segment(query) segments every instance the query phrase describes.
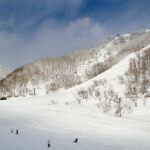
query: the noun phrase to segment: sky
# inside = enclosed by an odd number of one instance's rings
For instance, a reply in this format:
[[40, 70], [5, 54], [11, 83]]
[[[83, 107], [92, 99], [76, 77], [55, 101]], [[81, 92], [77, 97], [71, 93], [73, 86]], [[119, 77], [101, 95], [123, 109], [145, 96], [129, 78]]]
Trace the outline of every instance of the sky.
[[150, 29], [150, 0], [0, 0], [0, 64], [1, 64], [13, 70], [23, 65], [36, 61], [40, 59], [54, 57], [58, 57], [72, 51], [91, 47], [99, 43], [108, 36], [133, 32], [143, 29]]

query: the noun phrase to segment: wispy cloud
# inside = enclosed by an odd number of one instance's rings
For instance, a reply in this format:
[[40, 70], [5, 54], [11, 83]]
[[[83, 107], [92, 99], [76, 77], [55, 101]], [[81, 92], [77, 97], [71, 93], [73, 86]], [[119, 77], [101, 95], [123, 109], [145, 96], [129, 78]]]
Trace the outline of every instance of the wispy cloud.
[[17, 32], [22, 32], [31, 28], [31, 29], [39, 25], [45, 21], [50, 19], [54, 19], [58, 20], [62, 17], [73, 16], [77, 13], [80, 8], [84, 3], [84, 1], [82, 0], [35, 0], [1, 0], [0, 3], [0, 17], [1, 27], [3, 30], [6, 29], [10, 29], [13, 31]]
[[56, 57], [64, 54], [72, 50], [75, 50], [90, 47], [98, 43], [107, 36], [112, 35], [119, 33], [126, 33], [135, 31], [141, 29], [146, 29], [150, 27], [150, 21], [149, 17], [150, 11], [149, 7], [150, 1], [144, 0], [140, 1], [140, 0], [95, 0], [38, 0], [0, 0], [0, 63], [13, 68], [23, 65], [29, 62], [32, 62], [41, 58], [50, 57]]
[[17, 33], [14, 34], [6, 32], [1, 32], [0, 41], [1, 56], [4, 58], [0, 60], [0, 62], [6, 62], [4, 63], [13, 68], [14, 68], [29, 62], [37, 60], [41, 58], [50, 57], [56, 57], [64, 54], [70, 51], [70, 50], [74, 50], [83, 48], [87, 48], [97, 43], [101, 40], [105, 33], [103, 31], [103, 27], [98, 24], [99, 23], [93, 22], [90, 18], [86, 17], [88, 18], [79, 19], [72, 22], [72, 21], [67, 24], [63, 26], [58, 25], [57, 22], [56, 22], [52, 20], [44, 22], [38, 29], [34, 36], [28, 37], [28, 39], [20, 37]]

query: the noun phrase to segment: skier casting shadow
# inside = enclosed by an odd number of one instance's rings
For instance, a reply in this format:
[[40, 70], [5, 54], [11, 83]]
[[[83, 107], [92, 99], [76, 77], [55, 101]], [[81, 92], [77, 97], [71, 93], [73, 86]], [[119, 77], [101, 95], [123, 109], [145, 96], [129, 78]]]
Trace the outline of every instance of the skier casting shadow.
[[72, 142], [77, 143], [78, 143], [78, 138], [75, 138], [76, 139]]

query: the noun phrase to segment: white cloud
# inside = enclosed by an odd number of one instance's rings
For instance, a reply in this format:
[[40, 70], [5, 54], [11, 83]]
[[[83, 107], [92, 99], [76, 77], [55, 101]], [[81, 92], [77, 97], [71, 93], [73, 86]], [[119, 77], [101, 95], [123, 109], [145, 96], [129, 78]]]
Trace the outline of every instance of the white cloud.
[[104, 34], [103, 27], [99, 24], [95, 22], [93, 22], [90, 18], [86, 17], [88, 18], [79, 19], [75, 21], [64, 24], [61, 25], [56, 22], [52, 20], [50, 20], [44, 23], [40, 26], [35, 34], [25, 39], [16, 34], [13, 34], [5, 32], [0, 32], [0, 63], [5, 64], [14, 68], [27, 63], [37, 60], [41, 58], [52, 57], [56, 57], [64, 54], [72, 50], [76, 50], [90, 47], [98, 43], [103, 38]]
[[34, 34], [32, 33], [25, 38], [23, 34], [23, 36], [19, 35], [16, 33], [0, 32], [0, 64], [3, 64], [10, 67], [15, 68], [17, 67], [36, 60], [43, 58], [52, 57], [56, 57], [64, 54], [73, 50], [83, 49], [84, 48], [88, 48], [97, 44], [103, 39], [107, 36], [111, 35], [112, 33], [117, 34], [117, 32], [124, 33], [135, 31], [140, 29], [141, 20], [137, 20], [137, 22], [133, 23], [124, 23], [124, 27], [121, 23], [121, 20], [113, 24], [113, 22], [109, 22], [111, 23], [104, 26], [99, 23], [92, 20], [88, 17], [84, 18], [75, 20], [67, 23], [62, 24], [64, 23], [59, 24], [59, 23], [53, 20], [51, 20], [47, 21], [40, 25], [37, 30]]
[[57, 23], [52, 22], [54, 21], [47, 22], [39, 29], [32, 41], [31, 46], [32, 48], [30, 49], [35, 49], [35, 50], [39, 49], [40, 52], [40, 50], [46, 54], [47, 54], [50, 56], [58, 56], [70, 51], [71, 50], [86, 48], [94, 45], [99, 42], [103, 38], [104, 34], [103, 29], [98, 23], [94, 22], [89, 18], [84, 18], [69, 23], [66, 25], [57, 25]]

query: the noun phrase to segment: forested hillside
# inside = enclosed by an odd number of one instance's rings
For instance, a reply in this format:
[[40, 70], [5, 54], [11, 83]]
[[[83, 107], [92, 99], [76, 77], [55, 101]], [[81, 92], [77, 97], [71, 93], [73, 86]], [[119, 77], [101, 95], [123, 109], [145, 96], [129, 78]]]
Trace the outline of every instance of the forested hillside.
[[15, 70], [11, 73], [4, 79], [0, 82], [1, 96], [12, 97], [24, 96], [31, 95], [38, 95], [47, 94], [51, 92], [57, 91], [60, 89], [67, 89], [73, 87], [91, 79], [102, 73], [121, 61], [123, 58], [133, 52], [135, 52], [146, 46], [150, 43], [150, 30], [141, 31], [130, 34], [122, 35], [115, 37], [110, 37], [103, 41], [101, 43], [94, 47], [87, 49], [76, 51], [57, 58], [52, 58], [40, 60], [36, 62], [28, 64]]

